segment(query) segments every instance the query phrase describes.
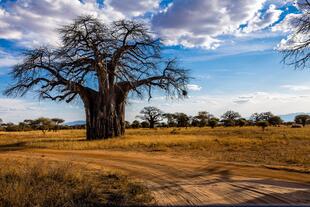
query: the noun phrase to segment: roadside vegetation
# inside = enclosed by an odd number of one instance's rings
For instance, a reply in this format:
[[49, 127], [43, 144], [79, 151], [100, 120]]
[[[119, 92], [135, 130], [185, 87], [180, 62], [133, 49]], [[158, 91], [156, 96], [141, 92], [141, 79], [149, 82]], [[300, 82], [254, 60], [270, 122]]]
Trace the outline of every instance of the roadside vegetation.
[[82, 167], [71, 164], [67, 164], [56, 162], [47, 162], [42, 160], [38, 162], [20, 159], [0, 159], [0, 206], [13, 206], [17, 207], [36, 206], [43, 206], [58, 207], [66, 206], [70, 207], [79, 206], [122, 206], [147, 204], [152, 202], [152, 198], [146, 187], [137, 182], [129, 180], [126, 176], [114, 172], [102, 171]]

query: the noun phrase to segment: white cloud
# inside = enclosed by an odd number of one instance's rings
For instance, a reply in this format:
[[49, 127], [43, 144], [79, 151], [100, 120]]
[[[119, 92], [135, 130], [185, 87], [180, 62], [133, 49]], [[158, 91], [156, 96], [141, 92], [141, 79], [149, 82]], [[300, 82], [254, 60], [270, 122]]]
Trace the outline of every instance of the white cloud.
[[280, 87], [293, 91], [310, 91], [310, 86], [304, 85], [283, 85]]
[[191, 84], [187, 85], [188, 89], [192, 91], [199, 91], [203, 88], [201, 86], [194, 84]]
[[151, 12], [159, 8], [160, 0], [120, 0], [122, 1], [116, 0], [105, 0], [105, 5], [108, 6], [109, 6], [120, 12], [127, 17], [135, 16], [139, 16], [142, 15], [147, 12]]
[[250, 20], [248, 22], [247, 26], [242, 31], [249, 33], [263, 29], [270, 26], [279, 20], [280, 16], [282, 13], [282, 11], [275, 8], [277, 7], [273, 4], [270, 4], [268, 10], [265, 12], [264, 13], [260, 12], [256, 13], [256, 15]]
[[144, 14], [147, 10], [157, 9], [159, 1], [145, 0], [140, 1], [130, 0], [123, 1], [107, 0], [104, 4], [104, 6], [98, 4], [96, 0], [86, 0], [82, 1], [78, 0], [18, 0], [13, 3], [6, 3], [6, 7], [0, 7], [0, 38], [13, 40], [17, 41], [25, 46], [31, 46], [45, 44], [49, 44], [56, 45], [60, 44], [56, 29], [60, 26], [68, 23], [78, 16], [83, 15], [92, 15], [100, 19], [104, 22], [109, 22], [114, 20], [121, 19]]
[[227, 0], [223, 0], [219, 1], [215, 0], [178, 0], [180, 1], [175, 1], [166, 9], [154, 15], [152, 22], [153, 27], [164, 39], [166, 44], [171, 45], [181, 44], [187, 47], [202, 47], [208, 49], [213, 49], [219, 46], [222, 42], [218, 37], [225, 34], [231, 34], [239, 29], [240, 25], [246, 23], [255, 17], [256, 13], [261, 9], [265, 1], [266, 0], [259, 0], [255, 1], [251, 0], [237, 0], [233, 1]]

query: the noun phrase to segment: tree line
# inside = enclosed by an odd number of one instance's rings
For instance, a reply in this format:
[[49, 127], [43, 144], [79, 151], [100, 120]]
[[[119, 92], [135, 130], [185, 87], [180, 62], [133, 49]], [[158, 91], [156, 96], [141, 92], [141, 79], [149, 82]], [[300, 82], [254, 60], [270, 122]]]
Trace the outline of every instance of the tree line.
[[[139, 120], [135, 120], [131, 123], [127, 121], [125, 123], [125, 128], [144, 128], [167, 127], [208, 127], [214, 128], [218, 126], [231, 127], [258, 126], [265, 130], [266, 127], [271, 126], [287, 125], [296, 128], [300, 128], [310, 124], [310, 115], [302, 114], [295, 116], [294, 122], [284, 122], [279, 115], [277, 116], [270, 112], [254, 113], [248, 119], [244, 118], [237, 112], [230, 110], [226, 112], [219, 118], [206, 111], [200, 111], [196, 116], [190, 116], [182, 112], [172, 113], [166, 113], [155, 107], [151, 106], [149, 107], [145, 107], [140, 111], [140, 115], [136, 116]], [[44, 134], [48, 131], [54, 131], [70, 129], [85, 129], [86, 125], [81, 125], [69, 126], [64, 124], [64, 120], [60, 118], [48, 118], [43, 117], [36, 119], [27, 119], [17, 124], [11, 123], [4, 123], [0, 117], [0, 131], [6, 131], [10, 132], [19, 131], [27, 131], [40, 130]]]
[[41, 130], [44, 134], [48, 131], [53, 131], [55, 132], [62, 129], [70, 129], [71, 127], [64, 125], [65, 120], [58, 118], [53, 118], [51, 119], [49, 118], [42, 117], [37, 119], [31, 120], [33, 119], [27, 119], [17, 124], [11, 123], [4, 123], [2, 119], [0, 119], [0, 131], [6, 131], [10, 132], [17, 131], [26, 131]]
[[237, 126], [241, 127], [246, 126], [258, 126], [264, 129], [269, 126], [279, 126], [283, 124], [287, 125], [291, 125], [292, 127], [297, 128], [304, 126], [310, 122], [310, 116], [305, 114], [301, 114], [296, 116], [293, 122], [284, 122], [280, 116], [275, 115], [271, 112], [253, 113], [248, 119], [244, 118], [237, 112], [230, 110], [226, 112], [221, 116], [219, 118], [206, 111], [200, 111], [196, 116], [190, 116], [182, 112], [172, 113], [165, 113], [161, 110], [152, 106], [148, 106], [150, 107], [145, 107], [140, 111], [140, 115], [135, 117], [140, 120], [135, 120], [131, 123], [126, 120], [126, 128], [144, 128], [167, 127], [203, 127], [208, 126], [212, 128], [219, 126], [223, 126], [228, 127]]

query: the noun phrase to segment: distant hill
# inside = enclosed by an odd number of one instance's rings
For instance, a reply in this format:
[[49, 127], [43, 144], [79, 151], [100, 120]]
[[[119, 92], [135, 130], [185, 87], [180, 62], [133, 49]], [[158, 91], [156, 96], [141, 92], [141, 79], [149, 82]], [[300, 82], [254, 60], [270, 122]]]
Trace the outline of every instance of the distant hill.
[[87, 123], [85, 122], [87, 121], [81, 120], [77, 121], [67, 122], [63, 125], [72, 126], [84, 125]]
[[292, 113], [283, 115], [279, 115], [283, 120], [287, 122], [290, 121], [294, 121], [295, 116], [301, 114], [305, 114], [310, 115], [310, 113], [299, 112], [297, 113]]

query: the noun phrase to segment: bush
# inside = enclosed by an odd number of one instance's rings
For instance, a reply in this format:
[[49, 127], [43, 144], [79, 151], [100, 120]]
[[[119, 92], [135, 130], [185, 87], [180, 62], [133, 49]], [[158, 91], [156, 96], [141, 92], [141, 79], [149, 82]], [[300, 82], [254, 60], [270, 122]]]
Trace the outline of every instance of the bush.
[[257, 124], [257, 126], [262, 127], [263, 132], [264, 131], [266, 127], [270, 126], [269, 125], [269, 122], [267, 121], [258, 121]]
[[112, 205], [116, 206], [123, 205], [135, 205], [149, 203], [151, 199], [146, 188], [137, 183], [131, 182], [124, 176], [111, 173], [106, 174], [90, 172], [84, 173], [79, 169], [68, 164], [66, 165], [62, 164], [50, 165], [40, 163], [31, 165], [19, 164], [14, 167], [8, 167], [13, 165], [10, 163], [7, 168], [0, 168], [0, 206], [12, 206], [16, 207], [37, 206], [45, 206], [56, 207], [65, 206], [69, 207], [78, 206], [95, 206]]

